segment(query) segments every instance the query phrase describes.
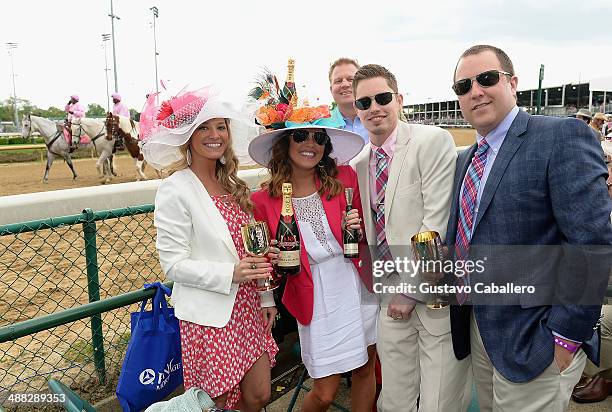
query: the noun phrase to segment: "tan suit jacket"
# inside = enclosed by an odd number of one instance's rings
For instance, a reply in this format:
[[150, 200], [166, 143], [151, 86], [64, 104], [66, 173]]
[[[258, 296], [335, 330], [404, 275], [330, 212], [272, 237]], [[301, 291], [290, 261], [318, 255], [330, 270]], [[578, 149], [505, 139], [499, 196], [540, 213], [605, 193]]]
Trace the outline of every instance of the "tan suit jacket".
[[[394, 258], [412, 257], [411, 237], [418, 232], [433, 230], [438, 232], [443, 239], [447, 227], [457, 155], [453, 139], [447, 131], [436, 127], [398, 122], [396, 149], [390, 167], [385, 197], [385, 231], [387, 240]], [[370, 245], [376, 245], [376, 233], [370, 199], [370, 184], [369, 167], [371, 146], [367, 144], [360, 154], [351, 162], [357, 171], [363, 210], [366, 235]], [[417, 314], [423, 325], [430, 334], [437, 336], [450, 332], [449, 309], [435, 310], [428, 310], [425, 304], [419, 303], [416, 307]], [[418, 291], [419, 277], [403, 273], [402, 281], [416, 286], [416, 294], [408, 294], [420, 302], [426, 302], [428, 297]]]

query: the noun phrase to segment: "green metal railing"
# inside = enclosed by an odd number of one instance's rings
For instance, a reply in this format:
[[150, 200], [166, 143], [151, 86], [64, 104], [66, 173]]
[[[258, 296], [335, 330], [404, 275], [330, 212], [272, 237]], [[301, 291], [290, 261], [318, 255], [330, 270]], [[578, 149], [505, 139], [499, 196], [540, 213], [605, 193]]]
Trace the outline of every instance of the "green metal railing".
[[88, 209], [81, 214], [0, 226], [0, 405], [2, 405], [2, 395], [11, 392], [46, 391], [46, 381], [52, 377], [61, 380], [94, 402], [113, 393], [130, 335], [130, 313], [138, 310], [137, 302], [153, 292], [140, 290], [144, 283], [150, 283], [163, 278], [155, 247], [155, 229], [153, 225], [153, 204], [95, 212]]

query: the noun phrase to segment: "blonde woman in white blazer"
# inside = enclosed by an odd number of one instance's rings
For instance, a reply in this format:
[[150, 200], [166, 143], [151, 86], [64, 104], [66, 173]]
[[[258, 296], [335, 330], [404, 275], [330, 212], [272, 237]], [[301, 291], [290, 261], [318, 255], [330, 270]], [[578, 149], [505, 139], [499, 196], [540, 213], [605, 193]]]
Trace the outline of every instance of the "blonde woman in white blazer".
[[180, 322], [183, 370], [185, 388], [197, 387], [207, 392], [220, 408], [235, 408], [244, 411], [260, 411], [270, 398], [270, 369], [279, 350], [270, 333], [276, 313], [271, 292], [259, 294], [255, 280], [269, 276], [272, 262], [278, 257], [275, 247], [267, 258], [248, 255], [243, 246], [239, 227], [248, 222], [252, 209], [248, 186], [237, 177], [237, 159], [232, 148], [231, 125], [243, 118], [205, 88], [192, 92], [185, 92], [156, 106], [156, 96], [150, 96], [144, 111], [143, 150], [146, 160], [155, 167], [171, 174], [158, 187], [155, 204], [155, 225], [157, 229], [157, 248], [163, 272], [174, 282], [172, 302]]

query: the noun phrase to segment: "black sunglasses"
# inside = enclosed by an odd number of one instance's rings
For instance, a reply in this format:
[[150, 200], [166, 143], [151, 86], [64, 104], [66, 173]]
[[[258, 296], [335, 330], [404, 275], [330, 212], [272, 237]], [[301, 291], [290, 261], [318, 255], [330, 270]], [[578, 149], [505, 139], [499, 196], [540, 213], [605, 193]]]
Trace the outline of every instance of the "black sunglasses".
[[295, 143], [302, 143], [306, 141], [310, 135], [312, 135], [316, 143], [321, 146], [325, 145], [328, 141], [329, 137], [325, 131], [310, 131], [302, 129], [292, 131], [291, 135]]
[[480, 86], [486, 88], [494, 86], [498, 83], [500, 79], [500, 75], [506, 75], [512, 78], [512, 74], [504, 71], [494, 70], [490, 70], [481, 73], [471, 78], [462, 79], [457, 81], [453, 84], [452, 88], [456, 95], [460, 96], [464, 95], [470, 91], [472, 87], [474, 78]]
[[372, 103], [372, 97], [378, 105], [384, 106], [388, 104], [392, 101], [393, 95], [398, 94], [391, 92], [385, 92], [374, 95], [374, 96], [368, 96], [355, 100], [355, 107], [360, 110], [368, 110]]

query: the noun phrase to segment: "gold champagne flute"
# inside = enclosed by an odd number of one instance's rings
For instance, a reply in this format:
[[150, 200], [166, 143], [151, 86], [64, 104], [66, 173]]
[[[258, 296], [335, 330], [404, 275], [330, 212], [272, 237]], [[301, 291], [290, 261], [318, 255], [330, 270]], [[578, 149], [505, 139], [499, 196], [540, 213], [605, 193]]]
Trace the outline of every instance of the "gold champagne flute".
[[[245, 249], [246, 250], [251, 253], [258, 256], [264, 256], [270, 251], [270, 237], [267, 223], [263, 221], [255, 221], [252, 217], [249, 223], [241, 227], [241, 232]], [[275, 289], [281, 284], [271, 273], [269, 277], [257, 280], [257, 291], [267, 291]]]
[[[436, 287], [444, 277], [442, 272], [427, 270], [430, 268], [438, 267], [442, 269], [443, 258], [442, 243], [439, 234], [435, 231], [428, 231], [415, 234], [411, 239], [413, 254], [416, 261], [421, 261], [421, 272], [420, 277], [431, 286]], [[427, 307], [431, 309], [441, 309], [447, 307], [449, 304], [447, 297], [436, 292], [427, 303]]]

